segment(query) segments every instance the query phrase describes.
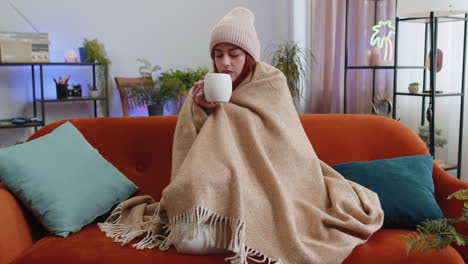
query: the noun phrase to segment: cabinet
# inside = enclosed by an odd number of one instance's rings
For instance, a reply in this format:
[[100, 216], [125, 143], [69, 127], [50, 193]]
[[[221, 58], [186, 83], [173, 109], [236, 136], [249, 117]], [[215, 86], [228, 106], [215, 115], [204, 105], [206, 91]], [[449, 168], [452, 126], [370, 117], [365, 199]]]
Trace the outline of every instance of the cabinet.
[[[428, 147], [432, 155], [437, 158], [436, 137], [436, 130], [442, 126], [437, 126], [435, 117], [440, 111], [437, 106], [442, 98], [450, 99], [453, 106], [449, 115], [458, 115], [459, 118], [457, 136], [458, 138], [456, 164], [452, 164], [445, 162], [440, 166], [446, 170], [456, 170], [457, 179], [461, 177], [462, 146], [463, 140], [464, 96], [466, 72], [465, 68], [466, 64], [467, 26], [468, 16], [460, 17], [452, 16], [436, 17], [432, 12], [429, 17], [407, 18], [396, 18], [396, 29], [395, 66], [393, 100], [394, 109], [392, 114], [393, 118], [398, 118], [400, 113], [397, 113], [397, 108], [398, 98], [402, 96], [411, 97], [411, 100], [418, 100], [421, 105], [420, 114], [420, 126], [429, 126], [429, 134]], [[450, 51], [458, 56], [463, 56], [460, 71], [460, 82], [450, 83], [450, 87], [444, 83], [442, 84], [437, 82], [438, 71], [437, 67], [438, 62], [442, 57], [438, 57], [438, 42], [440, 30], [438, 25], [442, 22], [447, 23], [463, 23], [463, 32], [454, 32], [451, 34], [459, 34], [463, 36], [462, 50]], [[424, 23], [425, 32], [424, 49], [419, 49], [424, 51], [424, 61], [421, 62], [423, 66], [399, 66], [398, 57], [400, 46], [398, 45], [399, 33], [402, 23], [417, 22]], [[409, 68], [422, 68], [422, 90], [416, 93], [402, 92], [407, 87], [398, 87], [398, 72]], [[430, 70], [425, 67], [425, 61], [430, 55]], [[451, 61], [444, 60], [443, 64], [447, 65]], [[441, 118], [451, 118], [447, 114]], [[455, 67], [455, 62], [451, 66]], [[458, 100], [459, 108], [456, 102]], [[404, 113], [405, 116], [410, 113]], [[450, 73], [454, 74], [455, 70]]]
[[[0, 68], [7, 67], [24, 67], [29, 69], [31, 74], [32, 110], [32, 116], [37, 121], [30, 121], [23, 124], [9, 124], [5, 122], [7, 124], [0, 125], [0, 129], [22, 128], [27, 127], [34, 127], [36, 131], [37, 128], [46, 125], [46, 115], [47, 117], [45, 106], [52, 103], [71, 103], [81, 101], [88, 101], [93, 103], [94, 111], [94, 117], [98, 117], [97, 108], [97, 104], [100, 100], [105, 102], [105, 112], [107, 117], [109, 112], [107, 81], [107, 76], [105, 76], [106, 81], [104, 89], [105, 89], [105, 96], [95, 98], [77, 97], [73, 98], [55, 99], [45, 98], [44, 93], [44, 69], [47, 68], [56, 66], [75, 67], [87, 67], [91, 69], [92, 80], [93, 86], [96, 86], [96, 67], [100, 65], [99, 63], [0, 63]], [[82, 90], [87, 89], [86, 86], [82, 86]], [[14, 88], [18, 89], [21, 87], [16, 87]]]

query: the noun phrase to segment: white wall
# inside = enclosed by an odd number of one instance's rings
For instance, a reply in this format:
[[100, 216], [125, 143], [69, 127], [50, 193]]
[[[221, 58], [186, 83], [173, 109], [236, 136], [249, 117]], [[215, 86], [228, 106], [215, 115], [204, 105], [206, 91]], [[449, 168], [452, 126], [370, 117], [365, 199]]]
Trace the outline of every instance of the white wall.
[[[311, 21], [310, 12], [313, 3], [309, 0], [293, 0], [292, 17], [292, 37], [293, 41], [298, 43], [301, 47], [305, 48], [310, 49], [311, 45], [310, 41], [310, 27]], [[306, 88], [309, 87], [308, 80], [305, 80], [305, 84], [302, 93], [303, 99], [300, 100], [297, 106], [298, 113], [306, 113], [306, 107], [309, 102], [308, 101], [310, 90]], [[310, 76], [308, 71], [305, 76]], [[312, 63], [309, 65], [312, 67]]]
[[[83, 0], [79, 1], [61, 0], [10, 0], [31, 21], [40, 32], [48, 32], [51, 43], [51, 57], [53, 62], [61, 62], [67, 49], [77, 50], [84, 38], [92, 39], [96, 38], [104, 44], [112, 62], [111, 75], [118, 76], [137, 77], [139, 64], [136, 59], [144, 58], [166, 70], [172, 67], [186, 67], [211, 66], [208, 50], [209, 34], [216, 23], [233, 7], [243, 6], [252, 10], [256, 16], [256, 27], [262, 46], [262, 59], [266, 60], [275, 45], [290, 39], [291, 11], [290, 0], [172, 0], [168, 1], [154, 0]], [[22, 116], [30, 117], [32, 114], [30, 70], [24, 67], [0, 67], [0, 119]], [[65, 118], [92, 117], [92, 103], [80, 103], [46, 104], [47, 123]], [[10, 31], [33, 32], [33, 28], [10, 6], [7, 0], [0, 0], [0, 31]], [[71, 82], [86, 84], [90, 82], [89, 69], [49, 68], [44, 71], [46, 91], [46, 97], [54, 97], [56, 91], [51, 77], [72, 72]], [[12, 145], [17, 140], [24, 140], [34, 131], [31, 129], [0, 129], [0, 147]], [[111, 116], [120, 116], [121, 112], [118, 94], [114, 87], [114, 97]]]

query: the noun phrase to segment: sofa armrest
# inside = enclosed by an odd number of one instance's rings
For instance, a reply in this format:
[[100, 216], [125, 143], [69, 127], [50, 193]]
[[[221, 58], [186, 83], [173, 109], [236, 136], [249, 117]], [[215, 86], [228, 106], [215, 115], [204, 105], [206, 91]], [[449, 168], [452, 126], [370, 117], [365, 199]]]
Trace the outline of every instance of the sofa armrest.
[[463, 189], [468, 189], [468, 182], [461, 180], [457, 179], [442, 169], [434, 163], [433, 166], [433, 177], [435, 188], [435, 194], [437, 201], [440, 206], [446, 217], [455, 218], [460, 217], [462, 210], [464, 202], [454, 199], [447, 200], [447, 197], [454, 192]]
[[[434, 162], [433, 165], [433, 176], [435, 188], [435, 196], [437, 201], [443, 212], [445, 217], [450, 218], [457, 218], [461, 217], [462, 209], [464, 206], [464, 201], [460, 201], [453, 198], [454, 199], [447, 200], [447, 197], [451, 194], [461, 189], [468, 189], [468, 182], [461, 180], [455, 178], [444, 170], [442, 169]], [[464, 235], [468, 235], [468, 223], [459, 223], [455, 226], [458, 232]], [[466, 263], [468, 263], [468, 250], [467, 246], [463, 247], [454, 246], [457, 250], [462, 256]]]
[[0, 264], [5, 264], [9, 263], [21, 254], [26, 249], [30, 247], [34, 243], [33, 232], [26, 215], [21, 206], [14, 196], [7, 190], [4, 183], [0, 183]]

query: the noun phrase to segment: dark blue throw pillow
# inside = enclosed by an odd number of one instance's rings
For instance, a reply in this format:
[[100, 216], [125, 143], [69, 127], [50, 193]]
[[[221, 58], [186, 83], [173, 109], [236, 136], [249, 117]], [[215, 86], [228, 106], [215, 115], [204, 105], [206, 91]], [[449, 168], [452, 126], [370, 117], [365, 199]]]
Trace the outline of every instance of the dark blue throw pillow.
[[432, 156], [421, 155], [388, 159], [376, 160], [365, 162], [353, 162], [334, 165], [332, 167], [347, 179], [357, 183], [373, 191], [378, 194], [384, 213], [384, 228], [414, 228], [416, 224], [427, 219], [435, 219], [442, 218], [443, 214], [434, 197], [434, 186], [432, 176]]

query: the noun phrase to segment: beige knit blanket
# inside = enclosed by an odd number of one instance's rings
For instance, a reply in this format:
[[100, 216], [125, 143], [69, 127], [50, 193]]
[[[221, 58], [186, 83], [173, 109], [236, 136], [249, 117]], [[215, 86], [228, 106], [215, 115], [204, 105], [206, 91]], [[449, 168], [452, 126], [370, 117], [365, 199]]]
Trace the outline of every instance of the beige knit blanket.
[[208, 115], [188, 97], [179, 116], [174, 139], [171, 183], [163, 191], [162, 199], [158, 204], [149, 196], [134, 197], [120, 204], [113, 212], [106, 222], [99, 224], [100, 228], [116, 241], [125, 244], [138, 237], [143, 238], [133, 246], [139, 249], [152, 248], [166, 249], [179, 239], [193, 237], [201, 223], [212, 225], [232, 237], [225, 239], [226, 235], [218, 236], [211, 245], [233, 251], [235, 256], [225, 259], [231, 263], [244, 264], [250, 259], [259, 262], [297, 264], [340, 264], [357, 245], [364, 243], [370, 235], [382, 226], [383, 214], [377, 195], [364, 187], [344, 179], [341, 175], [319, 160], [304, 131], [295, 108], [283, 74], [275, 68], [265, 63], [259, 63], [252, 79], [248, 78], [235, 89], [229, 103], [221, 103], [215, 111]]

